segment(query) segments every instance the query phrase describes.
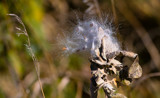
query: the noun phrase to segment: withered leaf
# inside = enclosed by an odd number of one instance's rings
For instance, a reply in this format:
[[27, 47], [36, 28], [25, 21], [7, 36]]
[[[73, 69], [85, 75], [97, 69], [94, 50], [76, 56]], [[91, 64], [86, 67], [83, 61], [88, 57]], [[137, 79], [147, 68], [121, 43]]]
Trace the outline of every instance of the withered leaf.
[[138, 78], [142, 76], [142, 69], [138, 62], [139, 61], [138, 56], [137, 56], [134, 61], [130, 68], [129, 69], [129, 77], [132, 78]]

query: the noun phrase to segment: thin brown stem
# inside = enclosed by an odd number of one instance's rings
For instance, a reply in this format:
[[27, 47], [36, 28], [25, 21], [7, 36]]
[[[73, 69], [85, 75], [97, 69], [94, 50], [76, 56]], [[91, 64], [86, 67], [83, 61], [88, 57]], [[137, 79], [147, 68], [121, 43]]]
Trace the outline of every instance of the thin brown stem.
[[138, 86], [139, 85], [146, 80], [152, 77], [156, 77], [159, 76], [160, 78], [160, 72], [155, 72], [157, 73], [151, 73], [147, 75], [144, 76], [137, 81], [136, 82], [133, 86], [134, 87]]
[[96, 11], [98, 15], [101, 20], [102, 23], [102, 17], [100, 9], [99, 4], [97, 0], [93, 0], [96, 8]]
[[91, 78], [90, 90], [91, 94], [91, 98], [97, 98], [98, 89], [97, 91], [98, 88], [94, 85], [94, 82]]
[[118, 23], [118, 19], [116, 13], [115, 4], [114, 0], [111, 0], [112, 8], [113, 15], [114, 19], [114, 22], [117, 26]]

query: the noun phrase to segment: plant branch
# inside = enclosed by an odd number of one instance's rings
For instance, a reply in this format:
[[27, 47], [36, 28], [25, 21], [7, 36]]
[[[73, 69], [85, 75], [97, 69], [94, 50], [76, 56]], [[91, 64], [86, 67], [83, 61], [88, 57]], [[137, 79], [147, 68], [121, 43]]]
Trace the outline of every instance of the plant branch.
[[143, 82], [149, 78], [154, 77], [160, 77], [160, 72], [155, 72], [157, 73], [151, 73], [147, 75], [144, 76], [135, 83], [132, 87], [135, 87], [139, 85]]

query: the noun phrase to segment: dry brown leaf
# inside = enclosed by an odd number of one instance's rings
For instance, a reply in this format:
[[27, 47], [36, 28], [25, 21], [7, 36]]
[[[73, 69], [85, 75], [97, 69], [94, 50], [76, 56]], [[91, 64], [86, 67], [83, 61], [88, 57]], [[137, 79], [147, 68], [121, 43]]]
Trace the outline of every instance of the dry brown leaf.
[[138, 78], [142, 76], [142, 69], [138, 62], [139, 60], [138, 59], [138, 55], [135, 60], [129, 69], [129, 77], [132, 78]]

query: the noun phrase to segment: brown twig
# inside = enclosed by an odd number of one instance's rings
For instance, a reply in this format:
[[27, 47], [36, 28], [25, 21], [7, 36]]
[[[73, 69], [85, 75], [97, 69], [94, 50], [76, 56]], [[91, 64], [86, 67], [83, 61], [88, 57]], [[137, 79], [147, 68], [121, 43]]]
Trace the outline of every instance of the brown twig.
[[23, 33], [18, 33], [18, 36], [23, 34], [24, 35], [27, 37], [27, 42], [26, 46], [27, 48], [30, 52], [32, 59], [34, 63], [35, 68], [39, 83], [43, 97], [44, 98], [45, 98], [45, 96], [42, 85], [39, 72], [38, 68], [40, 65], [35, 55], [34, 56], [33, 50], [32, 50], [29, 36], [24, 24], [22, 21], [17, 15], [13, 14], [7, 14], [10, 16], [14, 16], [17, 20], [23, 27], [23, 31], [21, 28], [17, 28], [17, 27], [15, 28]]
[[113, 15], [114, 17], [114, 21], [117, 26], [118, 23], [118, 19], [116, 13], [115, 4], [114, 0], [111, 0], [112, 8]]
[[84, 84], [80, 81], [78, 81], [77, 84], [77, 89], [76, 98], [82, 98], [83, 85]]
[[139, 85], [146, 80], [152, 77], [156, 77], [159, 76], [160, 78], [160, 72], [155, 72], [157, 73], [151, 73], [142, 77], [142, 78], [137, 81], [136, 82], [132, 87], [135, 87]]
[[98, 87], [97, 89], [96, 85], [94, 85], [95, 83], [94, 79], [91, 78], [90, 89], [91, 94], [91, 98], [97, 98], [97, 97], [98, 89], [97, 91]]
[[98, 15], [101, 20], [102, 23], [102, 17], [100, 9], [99, 4], [97, 0], [93, 0], [96, 8], [96, 11]]

